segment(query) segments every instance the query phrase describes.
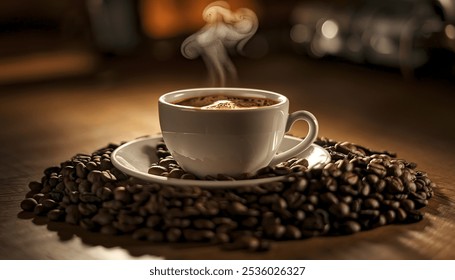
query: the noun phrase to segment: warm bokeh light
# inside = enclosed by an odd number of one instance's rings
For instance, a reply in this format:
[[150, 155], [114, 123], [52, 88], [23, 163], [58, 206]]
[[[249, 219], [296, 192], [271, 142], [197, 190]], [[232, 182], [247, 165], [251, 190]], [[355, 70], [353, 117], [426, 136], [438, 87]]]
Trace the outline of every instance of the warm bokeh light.
[[[141, 0], [139, 3], [139, 9], [143, 31], [151, 38], [168, 38], [187, 33], [191, 33], [202, 27], [205, 23], [202, 17], [202, 13], [205, 7], [214, 1], [210, 0], [190, 1], [186, 1], [168, 0], [164, 1], [158, 0]], [[233, 10], [244, 7], [252, 9], [257, 13], [260, 9], [258, 3], [254, 0], [231, 0], [227, 1]]]

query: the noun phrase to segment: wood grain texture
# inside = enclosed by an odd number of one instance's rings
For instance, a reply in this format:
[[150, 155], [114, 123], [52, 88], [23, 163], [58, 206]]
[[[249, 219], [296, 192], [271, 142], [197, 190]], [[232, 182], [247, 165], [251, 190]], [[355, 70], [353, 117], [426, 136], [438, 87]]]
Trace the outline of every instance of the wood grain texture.
[[[406, 81], [397, 73], [380, 71], [352, 65], [309, 61], [293, 56], [273, 57], [252, 63], [244, 61], [239, 62], [240, 86], [261, 88], [281, 92], [291, 99], [291, 110], [306, 109], [314, 113], [319, 119], [321, 136], [361, 144], [375, 149], [396, 151], [399, 157], [418, 163], [418, 169], [426, 171], [438, 187], [425, 212], [425, 220], [414, 224], [387, 226], [347, 236], [314, 238], [298, 241], [274, 242], [270, 251], [258, 253], [239, 251], [221, 251], [218, 247], [201, 244], [157, 244], [134, 240], [128, 236], [108, 237], [63, 223], [48, 222], [46, 218], [34, 218], [32, 214], [21, 212], [19, 204], [27, 192], [27, 182], [40, 179], [45, 168], [59, 163], [80, 152], [89, 153], [110, 143], [116, 143], [159, 132], [157, 102], [158, 96], [173, 89], [205, 86], [204, 69], [198, 66], [193, 70], [191, 63], [177, 64], [135, 75], [132, 70], [119, 70], [115, 79], [72, 81], [0, 88], [0, 259], [150, 259], [155, 258], [178, 259], [205, 259], [209, 256], [215, 259], [455, 259], [455, 121], [455, 84], [434, 79]], [[297, 125], [291, 133], [303, 136], [307, 127]]]

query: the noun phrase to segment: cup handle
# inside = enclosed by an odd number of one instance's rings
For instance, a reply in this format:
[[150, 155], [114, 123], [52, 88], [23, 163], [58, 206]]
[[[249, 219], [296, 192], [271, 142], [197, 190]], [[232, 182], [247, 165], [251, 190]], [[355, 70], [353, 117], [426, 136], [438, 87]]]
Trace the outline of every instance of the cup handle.
[[309, 130], [307, 136], [299, 143], [295, 146], [285, 151], [275, 155], [272, 160], [272, 163], [277, 163], [285, 161], [301, 153], [307, 149], [315, 140], [318, 134], [318, 123], [316, 117], [311, 113], [307, 111], [298, 111], [291, 113], [288, 117], [285, 130], [287, 132], [289, 131], [294, 123], [299, 120], [303, 120], [307, 122], [309, 126]]

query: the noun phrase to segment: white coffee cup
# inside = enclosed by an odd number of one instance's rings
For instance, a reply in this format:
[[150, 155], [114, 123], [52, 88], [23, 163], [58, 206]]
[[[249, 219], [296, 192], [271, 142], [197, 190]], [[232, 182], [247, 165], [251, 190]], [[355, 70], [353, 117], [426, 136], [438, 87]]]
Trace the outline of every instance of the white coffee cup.
[[[284, 161], [306, 150], [314, 141], [318, 134], [318, 123], [314, 115], [307, 111], [299, 110], [288, 115], [289, 101], [284, 95], [266, 90], [242, 88], [195, 88], [174, 91], [162, 95], [159, 99], [159, 117], [162, 134], [167, 147], [174, 158], [183, 169], [201, 178], [208, 175], [214, 176], [221, 174], [232, 176], [238, 176], [245, 173], [252, 174], [271, 163]], [[235, 109], [212, 110], [202, 109], [198, 107], [179, 105], [174, 103], [190, 98], [220, 94], [227, 96], [233, 96], [271, 99], [277, 103], [269, 106]], [[286, 133], [297, 120], [307, 121], [309, 127], [307, 136], [299, 143], [291, 149], [277, 154], [277, 150]]]

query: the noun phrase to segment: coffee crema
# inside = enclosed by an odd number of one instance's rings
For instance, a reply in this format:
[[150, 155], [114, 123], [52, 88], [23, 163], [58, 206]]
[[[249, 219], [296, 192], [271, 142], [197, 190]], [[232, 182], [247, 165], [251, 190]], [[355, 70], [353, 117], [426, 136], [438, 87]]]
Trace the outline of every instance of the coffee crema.
[[209, 95], [197, 97], [188, 98], [177, 102], [173, 102], [173, 104], [192, 107], [203, 109], [212, 110], [226, 110], [252, 108], [256, 108], [274, 105], [280, 102], [267, 98], [253, 97], [233, 96], [218, 94], [220, 95]]

